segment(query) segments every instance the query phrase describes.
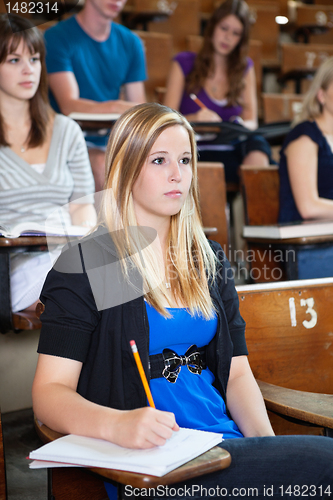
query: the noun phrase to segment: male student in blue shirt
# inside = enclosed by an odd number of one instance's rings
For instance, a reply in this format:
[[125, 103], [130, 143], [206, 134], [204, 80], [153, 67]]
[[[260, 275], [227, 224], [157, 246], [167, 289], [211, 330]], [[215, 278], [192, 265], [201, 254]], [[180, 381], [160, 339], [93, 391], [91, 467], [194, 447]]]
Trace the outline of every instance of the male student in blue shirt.
[[[46, 51], [47, 55], [46, 60], [51, 92], [51, 103], [55, 110], [67, 115], [73, 112], [96, 113], [122, 113], [134, 105], [146, 101], [144, 82], [146, 78], [146, 69], [145, 56], [142, 43], [138, 36], [125, 27], [114, 22], [127, 0], [86, 0], [84, 7], [77, 15], [59, 23], [45, 32]], [[102, 189], [104, 181], [106, 138], [88, 136], [87, 141], [90, 159], [95, 180], [96, 191]], [[121, 87], [124, 93], [124, 100], [119, 98]]]

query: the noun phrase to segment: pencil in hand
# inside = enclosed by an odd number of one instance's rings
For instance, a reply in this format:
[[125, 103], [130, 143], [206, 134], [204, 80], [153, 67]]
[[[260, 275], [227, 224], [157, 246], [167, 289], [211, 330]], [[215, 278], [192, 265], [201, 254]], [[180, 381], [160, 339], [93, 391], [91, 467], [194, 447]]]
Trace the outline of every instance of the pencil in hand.
[[131, 340], [130, 343], [134, 358], [142, 381], [147, 398], [150, 406], [154, 408], [155, 408], [155, 406], [150, 389], [144, 370], [142, 364], [138, 351], [136, 344], [134, 340]]
[[193, 93], [192, 94], [191, 92], [190, 97], [201, 109], [205, 109], [207, 108], [199, 98]]

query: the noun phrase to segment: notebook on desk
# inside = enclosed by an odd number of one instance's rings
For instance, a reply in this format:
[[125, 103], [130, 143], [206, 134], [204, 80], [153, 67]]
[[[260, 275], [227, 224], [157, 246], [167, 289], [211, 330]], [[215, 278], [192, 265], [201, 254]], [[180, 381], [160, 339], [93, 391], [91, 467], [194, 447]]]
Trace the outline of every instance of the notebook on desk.
[[269, 225], [265, 226], [252, 225], [244, 226], [243, 231], [243, 238], [260, 238], [283, 239], [310, 237], [318, 236], [333, 235], [333, 220], [317, 220], [315, 221], [306, 221], [284, 224]]
[[87, 113], [77, 112], [73, 112], [69, 114], [69, 117], [73, 119], [73, 120], [82, 121], [116, 121], [120, 116], [120, 114], [114, 113]]
[[183, 428], [175, 432], [165, 445], [147, 449], [133, 449], [125, 448], [103, 440], [73, 435], [68, 435], [53, 441], [30, 453], [29, 458], [34, 460], [29, 468], [62, 466], [70, 465], [107, 468], [142, 473], [160, 477], [198, 456], [223, 441], [222, 434]]

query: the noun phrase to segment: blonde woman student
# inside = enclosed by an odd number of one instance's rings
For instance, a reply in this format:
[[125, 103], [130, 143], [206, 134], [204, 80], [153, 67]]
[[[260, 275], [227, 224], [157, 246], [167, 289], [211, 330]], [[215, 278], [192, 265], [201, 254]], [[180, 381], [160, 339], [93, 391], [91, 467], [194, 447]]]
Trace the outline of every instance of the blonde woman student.
[[[238, 299], [229, 265], [220, 245], [205, 238], [200, 218], [198, 197], [196, 144], [192, 127], [180, 113], [155, 103], [137, 105], [122, 115], [112, 129], [107, 152], [107, 179], [99, 224], [95, 231], [76, 245], [66, 248], [47, 277], [41, 296], [45, 308], [38, 351], [39, 357], [33, 388], [33, 406], [37, 418], [57, 431], [101, 438], [128, 448], [150, 448], [163, 445], [180, 426], [222, 433], [224, 438], [222, 445], [231, 452], [232, 464], [228, 469], [194, 480], [205, 488], [258, 488], [258, 498], [265, 498], [265, 485], [270, 485], [279, 497], [281, 485], [291, 485], [291, 492], [301, 484], [328, 487], [333, 478], [333, 440], [325, 437], [274, 436], [261, 394], [248, 364], [244, 322], [239, 313]], [[144, 389], [130, 347], [132, 338], [136, 342], [157, 408], [148, 407]], [[172, 366], [175, 355], [186, 362], [183, 366]]]

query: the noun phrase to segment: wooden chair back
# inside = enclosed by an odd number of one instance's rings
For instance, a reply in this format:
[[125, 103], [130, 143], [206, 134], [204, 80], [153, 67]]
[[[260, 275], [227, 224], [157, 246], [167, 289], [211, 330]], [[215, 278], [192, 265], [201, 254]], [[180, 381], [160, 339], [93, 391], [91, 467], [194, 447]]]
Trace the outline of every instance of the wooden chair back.
[[[258, 285], [242, 286], [237, 287], [240, 304], [240, 311], [246, 322], [246, 338], [249, 351], [249, 360], [254, 374], [257, 379], [291, 389], [317, 393], [333, 394], [333, 335], [332, 331], [333, 319], [333, 310], [330, 306], [333, 289], [333, 278]], [[287, 424], [281, 419], [273, 419], [277, 426], [278, 433], [292, 433], [296, 428], [292, 425]], [[296, 433], [318, 433], [312, 428], [306, 428], [300, 427]]]
[[148, 79], [145, 83], [146, 94], [148, 102], [152, 102], [156, 101], [155, 89], [158, 87], [162, 87], [166, 86], [167, 79], [171, 62], [173, 49], [172, 36], [169, 34], [141, 31], [136, 31], [143, 42], [146, 54]]
[[217, 227], [217, 233], [212, 233], [211, 238], [221, 244], [224, 249], [228, 249], [229, 233], [229, 222], [227, 214], [226, 185], [225, 181], [224, 168], [222, 163], [204, 162], [198, 162], [198, 176], [200, 203], [202, 219], [204, 227]]
[[300, 111], [304, 96], [299, 94], [271, 93], [262, 93], [261, 95], [263, 106], [263, 118], [265, 123], [270, 123], [282, 121], [292, 121], [298, 113]]
[[333, 46], [328, 44], [314, 44], [292, 43], [281, 43], [281, 71], [284, 73], [296, 69], [305, 69], [318, 68], [322, 62], [323, 62], [329, 57], [333, 55]]
[[265, 65], [278, 64], [278, 49], [279, 27], [275, 20], [275, 18], [280, 12], [279, 2], [273, 0], [269, 1], [263, 0], [247, 0], [250, 9], [252, 21], [251, 34], [250, 32], [251, 39], [262, 41], [262, 64]]
[[6, 479], [5, 460], [4, 456], [3, 435], [2, 431], [1, 410], [0, 413], [0, 500], [7, 500]]
[[265, 167], [258, 167], [247, 165], [241, 165], [241, 182], [245, 213], [245, 220], [247, 225], [263, 225], [276, 224], [278, 219], [279, 205], [279, 170], [277, 166]]
[[[152, 31], [160, 33], [166, 33], [172, 35], [174, 54], [186, 50], [186, 37], [189, 35], [199, 35], [200, 31], [199, 0], [179, 0], [174, 2], [170, 1], [170, 5], [174, 4], [174, 9], [168, 20], [161, 22], [153, 22], [149, 23], [149, 31]], [[164, 56], [160, 54], [160, 57], [163, 62]]]
[[289, 6], [296, 27], [309, 26], [327, 27], [328, 29], [325, 33], [315, 34], [309, 34], [309, 42], [312, 43], [326, 44], [333, 43], [333, 31], [332, 27], [333, 19], [333, 5], [331, 0], [329, 4], [325, 5], [320, 2], [320, 5], [310, 5], [299, 2], [295, 2]]
[[[333, 55], [333, 45], [328, 44], [300, 43], [281, 43], [281, 74], [284, 75], [291, 71], [299, 70], [304, 71], [309, 70], [309, 78], [304, 78], [301, 82], [300, 94], [307, 91], [311, 82], [311, 70], [314, 73], [317, 68], [329, 57]], [[284, 85], [283, 92], [286, 93], [291, 93], [295, 91], [295, 87], [294, 82], [290, 81]]]
[[[241, 165], [241, 191], [243, 199], [245, 224], [248, 225], [267, 225], [276, 224], [278, 220], [279, 204], [279, 171], [277, 166], [263, 167], [258, 167], [247, 165]], [[275, 255], [269, 243], [264, 244], [251, 241], [247, 241], [247, 247], [251, 254], [251, 258], [249, 263], [250, 273], [250, 277], [253, 282], [278, 281], [286, 279], [286, 274], [284, 263], [276, 260]]]

